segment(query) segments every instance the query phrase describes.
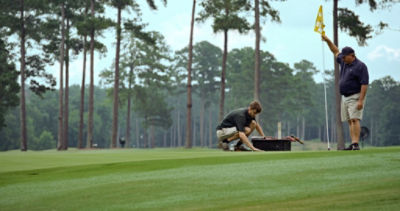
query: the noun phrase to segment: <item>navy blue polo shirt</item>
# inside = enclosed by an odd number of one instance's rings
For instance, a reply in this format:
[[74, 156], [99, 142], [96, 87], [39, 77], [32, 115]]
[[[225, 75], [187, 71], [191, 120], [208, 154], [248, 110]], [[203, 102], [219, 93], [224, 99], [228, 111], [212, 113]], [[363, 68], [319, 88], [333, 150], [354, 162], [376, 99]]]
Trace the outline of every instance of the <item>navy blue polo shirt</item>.
[[348, 96], [358, 93], [361, 91], [361, 85], [368, 85], [369, 83], [369, 76], [367, 66], [361, 61], [356, 58], [355, 59], [351, 64], [345, 64], [342, 58], [342, 54], [339, 54], [336, 61], [340, 64], [340, 78], [339, 82], [340, 90], [341, 95]]

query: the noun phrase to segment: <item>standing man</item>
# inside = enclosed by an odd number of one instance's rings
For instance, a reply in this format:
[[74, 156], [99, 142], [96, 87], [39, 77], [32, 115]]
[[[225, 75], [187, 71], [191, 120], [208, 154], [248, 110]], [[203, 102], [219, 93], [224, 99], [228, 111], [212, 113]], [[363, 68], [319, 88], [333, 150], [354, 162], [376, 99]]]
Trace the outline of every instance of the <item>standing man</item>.
[[339, 80], [340, 92], [342, 96], [341, 105], [341, 117], [342, 121], [347, 121], [349, 125], [352, 144], [344, 150], [360, 150], [359, 144], [360, 128], [360, 120], [362, 119], [365, 102], [365, 99], [369, 82], [369, 78], [367, 66], [363, 62], [356, 58], [354, 50], [350, 47], [344, 47], [340, 53], [338, 49], [326, 35], [322, 35], [322, 39], [326, 42], [332, 52], [335, 56], [336, 60], [340, 65], [340, 78]]
[[260, 113], [262, 109], [260, 103], [256, 101], [252, 101], [247, 108], [241, 108], [233, 111], [229, 113], [217, 127], [217, 135], [219, 143], [223, 150], [229, 150], [229, 143], [237, 139], [241, 139], [236, 147], [238, 147], [243, 143], [248, 146], [251, 150], [256, 151], [263, 151], [254, 147], [250, 141], [249, 142], [248, 136], [256, 129], [261, 136], [265, 137], [265, 136], [259, 124], [256, 122], [255, 117]]

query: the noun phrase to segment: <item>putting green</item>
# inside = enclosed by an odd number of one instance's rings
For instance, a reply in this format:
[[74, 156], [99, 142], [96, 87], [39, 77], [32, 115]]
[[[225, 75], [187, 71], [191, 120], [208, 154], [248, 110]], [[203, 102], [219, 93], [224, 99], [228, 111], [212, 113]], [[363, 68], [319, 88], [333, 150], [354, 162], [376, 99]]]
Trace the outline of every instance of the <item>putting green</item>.
[[235, 153], [204, 149], [182, 149], [126, 150], [70, 150], [66, 152], [49, 151], [24, 153], [17, 151], [0, 153], [0, 210], [121, 210], [142, 209], [195, 210], [200, 209], [223, 210], [398, 210], [400, 206], [400, 147], [388, 147], [386, 148], [373, 148], [356, 152], [332, 151], [292, 152], [265, 152], [261, 153], [245, 152]]

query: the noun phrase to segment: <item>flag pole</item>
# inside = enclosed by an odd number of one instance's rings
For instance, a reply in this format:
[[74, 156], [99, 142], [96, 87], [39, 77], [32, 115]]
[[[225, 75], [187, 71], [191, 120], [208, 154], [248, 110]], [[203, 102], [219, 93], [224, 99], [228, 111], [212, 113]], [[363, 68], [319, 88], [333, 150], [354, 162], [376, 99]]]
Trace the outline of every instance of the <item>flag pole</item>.
[[328, 151], [330, 151], [330, 144], [329, 133], [328, 116], [327, 98], [326, 86], [325, 69], [325, 60], [324, 49], [324, 45], [323, 41], [321, 41], [322, 45], [322, 58], [323, 56], [322, 63], [323, 78], [324, 90], [325, 106], [325, 110], [326, 128], [326, 135], [327, 139]]
[[[325, 69], [325, 63], [324, 46], [323, 39], [322, 42], [322, 65], [323, 77], [324, 91], [325, 105], [325, 109], [326, 129], [326, 136], [327, 138], [328, 152], [330, 149], [329, 131], [328, 118], [327, 97], [326, 88]], [[320, 5], [317, 15], [316, 21], [315, 24], [314, 31], [321, 34], [321, 35], [325, 35], [324, 27], [325, 27], [324, 23], [323, 22], [323, 12], [322, 5]]]

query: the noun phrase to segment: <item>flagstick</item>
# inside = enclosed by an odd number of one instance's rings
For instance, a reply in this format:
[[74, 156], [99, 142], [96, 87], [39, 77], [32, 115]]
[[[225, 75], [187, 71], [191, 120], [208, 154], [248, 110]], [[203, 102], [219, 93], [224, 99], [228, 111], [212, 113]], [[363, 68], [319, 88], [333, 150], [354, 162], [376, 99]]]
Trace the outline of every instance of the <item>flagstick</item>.
[[328, 124], [328, 115], [327, 100], [326, 87], [325, 72], [325, 63], [324, 48], [324, 44], [322, 40], [322, 52], [323, 60], [322, 58], [323, 68], [323, 78], [324, 88], [325, 104], [325, 109], [326, 125], [326, 133], [327, 139], [328, 151], [330, 151], [330, 145]]
[[[322, 5], [320, 5], [317, 15], [316, 21], [315, 24], [314, 31], [323, 35], [325, 34], [324, 30], [323, 17], [323, 12]], [[328, 148], [328, 152], [330, 149], [329, 130], [328, 119], [327, 97], [326, 90], [326, 82], [325, 77], [324, 78], [324, 89], [325, 105], [325, 109], [326, 127], [326, 132]], [[325, 72], [325, 63], [324, 46], [323, 39], [322, 41], [322, 54], [323, 58], [322, 61], [323, 71], [323, 75], [324, 77], [325, 75], [324, 70]]]

